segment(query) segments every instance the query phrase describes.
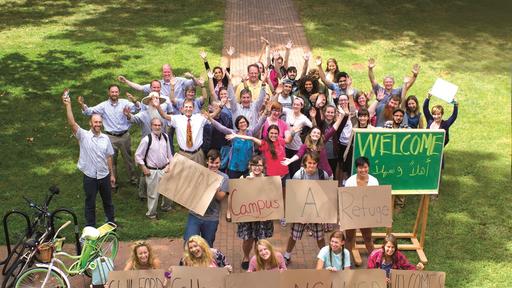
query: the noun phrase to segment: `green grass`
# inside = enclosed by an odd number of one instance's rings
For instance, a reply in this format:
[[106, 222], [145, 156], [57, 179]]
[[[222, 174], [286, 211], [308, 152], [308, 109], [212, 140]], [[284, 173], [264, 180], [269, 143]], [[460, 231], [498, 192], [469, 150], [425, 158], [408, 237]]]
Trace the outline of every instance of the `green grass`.
[[[304, 24], [308, 40], [314, 54], [337, 59], [342, 69], [350, 73], [354, 79], [354, 86], [368, 91], [370, 86], [367, 76], [367, 58], [372, 57], [377, 60], [376, 77], [380, 83], [385, 75], [392, 74], [400, 83], [415, 62], [421, 64], [421, 74], [409, 94], [418, 95], [421, 102], [438, 76], [458, 85], [459, 117], [450, 130], [450, 142], [446, 150], [446, 168], [444, 172], [439, 199], [430, 205], [425, 251], [429, 261], [427, 269], [447, 272], [447, 287], [512, 287], [512, 248], [511, 145], [511, 103], [512, 27], [510, 19], [511, 1], [388, 1], [365, 0], [361, 1], [318, 1], [296, 0], [296, 4]], [[395, 217], [394, 230], [400, 232], [410, 232], [420, 197], [410, 197], [406, 209]], [[449, 104], [434, 101], [444, 106], [449, 116], [452, 110]], [[418, 259], [414, 253], [407, 253], [414, 260]]]
[[[77, 170], [78, 146], [65, 120], [65, 114], [60, 98], [63, 89], [69, 86], [71, 96], [85, 95], [86, 103], [95, 104], [107, 99], [106, 89], [109, 84], [115, 82], [116, 75], [124, 75], [135, 82], [148, 83], [152, 79], [159, 79], [162, 63], [171, 63], [177, 76], [189, 71], [197, 75], [205, 72], [198, 54], [201, 49], [206, 49], [212, 64], [219, 63], [223, 41], [223, 22], [224, 4], [223, 0], [205, 1], [10, 1], [0, 0], [0, 123], [0, 145], [3, 155], [0, 164], [0, 204], [2, 214], [12, 208], [28, 209], [20, 196], [24, 195], [41, 203], [48, 187], [54, 183], [61, 187], [61, 192], [52, 203], [52, 208], [67, 207], [75, 210], [83, 226], [83, 201], [82, 174]], [[117, 219], [123, 227], [119, 233], [123, 240], [152, 237], [180, 237], [184, 228], [186, 211], [162, 213], [163, 221], [153, 222], [147, 221], [145, 217], [146, 205], [138, 201], [136, 188], [128, 184], [124, 166], [120, 157], [120, 190], [114, 197]], [[80, 112], [74, 100], [75, 119], [83, 127], [88, 127], [87, 119]], [[141, 129], [134, 128], [133, 151], [137, 147]], [[99, 224], [104, 216], [99, 199], [97, 217]], [[3, 229], [0, 235], [0, 243], [4, 243]], [[121, 92], [129, 91], [125, 85]], [[12, 227], [22, 222], [14, 221]], [[30, 143], [26, 138], [34, 138]], [[141, 93], [135, 93], [140, 99]]]

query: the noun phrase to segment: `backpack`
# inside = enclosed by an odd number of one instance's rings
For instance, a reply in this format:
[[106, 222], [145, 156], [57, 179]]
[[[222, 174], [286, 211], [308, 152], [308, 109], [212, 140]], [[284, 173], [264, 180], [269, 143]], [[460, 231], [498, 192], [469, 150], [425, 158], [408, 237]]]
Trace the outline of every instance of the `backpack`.
[[[149, 149], [152, 143], [152, 137], [151, 133], [147, 135], [148, 139], [148, 143], [147, 148], [145, 152], [144, 159], [144, 163], [146, 167], [148, 166], [146, 160], [148, 155]], [[161, 133], [165, 140], [167, 145], [169, 145], [169, 142], [168, 137], [165, 133]]]

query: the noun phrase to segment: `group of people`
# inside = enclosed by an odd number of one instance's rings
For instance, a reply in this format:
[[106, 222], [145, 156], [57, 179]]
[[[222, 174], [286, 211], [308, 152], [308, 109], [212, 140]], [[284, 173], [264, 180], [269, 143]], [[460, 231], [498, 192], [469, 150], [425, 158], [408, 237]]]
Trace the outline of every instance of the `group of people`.
[[[156, 188], [161, 177], [167, 172], [174, 153], [178, 153], [222, 176], [223, 179], [204, 216], [190, 211], [184, 235], [186, 252], [182, 263], [196, 265], [197, 250], [190, 247], [191, 242], [202, 250], [199, 256], [213, 258], [199, 262], [209, 265], [217, 264], [218, 252], [211, 252], [204, 244], [213, 247], [220, 215], [220, 203], [228, 194], [228, 179], [273, 176], [282, 177], [283, 197], [294, 197], [286, 194], [285, 179], [337, 180], [340, 186], [357, 186], [378, 185], [378, 181], [368, 173], [370, 161], [363, 156], [355, 161], [357, 173], [351, 176], [353, 128], [370, 129], [377, 127], [396, 129], [442, 129], [446, 130], [445, 145], [449, 142], [449, 129], [457, 117], [458, 105], [455, 100], [453, 113], [448, 120], [443, 120], [444, 108], [439, 105], [429, 108], [430, 93], [424, 101], [422, 113], [417, 96], [407, 94], [419, 75], [419, 65], [413, 65], [411, 75], [405, 78], [402, 86], [396, 87], [393, 76], [384, 76], [382, 85], [377, 82], [374, 73], [375, 59], [368, 60], [368, 74], [371, 86], [369, 93], [354, 87], [351, 76], [340, 68], [336, 59], [328, 58], [324, 71], [323, 60], [318, 56], [310, 66], [311, 54], [305, 52], [302, 74], [298, 76], [296, 67], [287, 65], [292, 43], [288, 43], [283, 57], [278, 51], [270, 52], [270, 43], [262, 37], [262, 54], [257, 62], [249, 65], [240, 83], [233, 83], [230, 71], [230, 58], [235, 52], [233, 47], [227, 48], [228, 66], [210, 68], [205, 51], [200, 53], [208, 76], [207, 81], [187, 73], [182, 77], [176, 77], [168, 63], [162, 66], [162, 79], [141, 85], [119, 75], [118, 81], [132, 89], [143, 92], [145, 97], [140, 101], [127, 92], [127, 99], [120, 99], [120, 86], [114, 83], [108, 87], [108, 100], [91, 107], [85, 105], [83, 96], [78, 98], [83, 114], [90, 117], [90, 130], [81, 129], [74, 119], [68, 89], [62, 96], [69, 124], [80, 145], [78, 168], [84, 173], [85, 209], [86, 225], [95, 226], [95, 196], [100, 191], [107, 220], [115, 223], [111, 191], [117, 188], [116, 158], [119, 150], [125, 161], [129, 179], [132, 184], [139, 182], [139, 199], [147, 198], [147, 218], [156, 220], [159, 203], [161, 211], [171, 211], [173, 203], [158, 193]], [[292, 223], [292, 231], [284, 254], [275, 253], [267, 239], [272, 237], [274, 228], [271, 220], [238, 224], [237, 234], [243, 241], [242, 249], [244, 254], [242, 265], [244, 270], [285, 269], [295, 245], [306, 230], [316, 239], [320, 250], [317, 268], [340, 270], [350, 266], [350, 258], [344, 251], [345, 242], [349, 252], [355, 246], [355, 230], [335, 231], [331, 235], [329, 244], [325, 246], [324, 233], [333, 231], [332, 225]], [[401, 255], [396, 249], [396, 238], [388, 236], [383, 250], [374, 250], [370, 229], [362, 227], [361, 231], [373, 265], [384, 268], [396, 260], [393, 255]], [[130, 126], [134, 123], [141, 127], [142, 136], [135, 154], [135, 163], [140, 167], [141, 175], [137, 177], [131, 154]], [[253, 259], [248, 258], [253, 247], [256, 255]], [[399, 198], [395, 205], [404, 206], [403, 199]], [[280, 224], [287, 225], [283, 218]], [[176, 137], [177, 149], [173, 145]], [[103, 125], [105, 134], [100, 131]]]

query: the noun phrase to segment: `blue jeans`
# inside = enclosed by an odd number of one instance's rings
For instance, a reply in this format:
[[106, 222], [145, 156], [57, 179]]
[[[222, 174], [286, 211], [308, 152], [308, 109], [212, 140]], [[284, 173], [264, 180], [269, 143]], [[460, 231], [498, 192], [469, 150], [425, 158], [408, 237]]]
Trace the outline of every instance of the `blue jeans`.
[[192, 214], [189, 213], [185, 230], [184, 239], [185, 243], [192, 235], [198, 235], [206, 240], [210, 247], [212, 247], [215, 240], [215, 236], [219, 222], [219, 220], [209, 220], [211, 221], [201, 219]]

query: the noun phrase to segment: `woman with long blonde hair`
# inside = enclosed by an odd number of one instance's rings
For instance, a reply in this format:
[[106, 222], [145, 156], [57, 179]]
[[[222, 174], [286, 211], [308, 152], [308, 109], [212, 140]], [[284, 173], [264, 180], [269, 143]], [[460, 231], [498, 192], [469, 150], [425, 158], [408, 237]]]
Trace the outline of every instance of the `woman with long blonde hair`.
[[150, 244], [145, 241], [135, 241], [131, 248], [131, 255], [124, 268], [124, 271], [133, 270], [142, 270], [159, 269], [161, 264], [159, 259], [156, 257]]
[[265, 239], [261, 239], [257, 241], [254, 249], [255, 255], [251, 259], [249, 265], [248, 272], [252, 272], [266, 270], [280, 270], [278, 271], [287, 270], [285, 260], [280, 252], [275, 252], [271, 243]]
[[217, 267], [221, 268], [225, 267], [228, 271], [232, 272], [232, 267], [227, 263], [226, 258], [223, 253], [219, 250], [214, 248], [210, 248], [208, 244], [205, 239], [197, 235], [193, 235], [185, 242], [184, 257], [180, 261], [180, 266], [201, 267]]

